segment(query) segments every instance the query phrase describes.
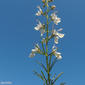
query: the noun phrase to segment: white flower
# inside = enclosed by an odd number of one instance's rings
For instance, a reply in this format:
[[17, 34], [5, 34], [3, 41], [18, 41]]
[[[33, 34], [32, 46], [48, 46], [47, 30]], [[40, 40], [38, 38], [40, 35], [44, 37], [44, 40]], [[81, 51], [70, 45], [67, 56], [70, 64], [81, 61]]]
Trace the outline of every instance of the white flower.
[[54, 39], [55, 44], [58, 44], [59, 37], [57, 36], [55, 36]]
[[53, 28], [52, 33], [54, 36], [57, 35], [57, 31], [54, 29]]
[[61, 33], [58, 32], [64, 30], [61, 28], [56, 31], [54, 28], [52, 32], [54, 36], [58, 36], [59, 38], [63, 38], [65, 36], [63, 35], [65, 34]]
[[33, 48], [31, 53], [30, 53], [29, 57], [34, 57], [35, 55], [35, 53], [40, 52], [40, 48], [38, 44], [36, 44], [34, 50]]
[[38, 48], [40, 48], [40, 46], [38, 44], [34, 45]]
[[35, 53], [30, 53], [29, 57], [31, 58], [35, 56]]
[[63, 28], [61, 28], [57, 30], [58, 32], [63, 30]]
[[37, 25], [34, 29], [38, 31], [43, 27], [43, 26], [39, 20], [39, 24], [37, 24]]
[[55, 36], [59, 36], [57, 37], [62, 38], [64, 37], [64, 34], [63, 33], [59, 33], [59, 31], [62, 31], [62, 28], [60, 28], [60, 29], [56, 31], [55, 29], [52, 30], [52, 34]]
[[39, 16], [43, 13], [41, 8], [39, 7], [41, 6], [36, 7], [39, 9], [37, 13], [36, 12], [36, 16]]
[[39, 20], [39, 24], [37, 24], [37, 25], [34, 29], [41, 32], [41, 35], [42, 37], [45, 32], [44, 24], [42, 24]]
[[57, 52], [57, 47], [54, 45], [53, 44], [52, 51], [53, 55], [57, 57], [56, 58], [59, 60], [62, 59], [61, 53], [59, 52]]
[[45, 32], [45, 29], [40, 29], [41, 35], [42, 37]]
[[57, 52], [56, 53], [55, 55], [58, 60], [61, 60], [62, 58], [61, 53]]
[[52, 4], [51, 9], [55, 9], [56, 7], [57, 6], [53, 5]]
[[39, 52], [40, 48], [38, 44], [36, 44], [34, 49], [32, 49], [33, 54], [34, 53]]
[[52, 49], [53, 51], [56, 47], [57, 46], [53, 45]]
[[44, 37], [42, 40], [43, 43], [46, 43], [46, 39]]
[[52, 21], [53, 20], [57, 19], [56, 13], [55, 12], [51, 14]]
[[52, 51], [54, 54], [57, 50], [57, 47], [54, 45], [53, 44]]
[[59, 25], [57, 24], [61, 22], [61, 18], [57, 17], [56, 13], [55, 12], [51, 14], [51, 17], [55, 24], [57, 25]]
[[64, 36], [65, 35], [61, 33], [57, 33], [57, 36], [58, 34], [59, 38], [63, 38]]
[[57, 45], [58, 44], [58, 40], [59, 38], [63, 38], [64, 36], [64, 34], [63, 33], [59, 33], [59, 31], [63, 30], [61, 29], [57, 31], [54, 29], [53, 28], [52, 33], [54, 36], [54, 41]]
[[38, 52], [38, 48], [36, 46], [34, 50], [33, 48], [32, 51], [33, 53]]

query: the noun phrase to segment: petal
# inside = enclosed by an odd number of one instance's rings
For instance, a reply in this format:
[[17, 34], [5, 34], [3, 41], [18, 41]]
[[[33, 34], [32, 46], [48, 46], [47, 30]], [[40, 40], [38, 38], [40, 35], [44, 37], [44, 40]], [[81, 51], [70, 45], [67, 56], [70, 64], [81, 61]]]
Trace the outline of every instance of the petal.
[[35, 51], [36, 53], [36, 49], [32, 49], [33, 54]]
[[56, 55], [57, 59], [60, 60], [62, 59], [61, 53], [57, 52]]
[[53, 28], [52, 33], [53, 35], [57, 35], [57, 31], [54, 29]]
[[60, 23], [61, 22], [61, 18], [57, 18], [57, 22]]
[[37, 9], [38, 7], [39, 11], [41, 11], [43, 10], [39, 7], [41, 6], [37, 6]]
[[36, 14], [36, 16], [40, 16], [41, 14], [41, 12], [39, 10]]
[[29, 56], [31, 58], [35, 56], [35, 53], [30, 53]]
[[58, 39], [60, 38], [56, 36], [54, 39], [55, 44], [58, 44]]
[[64, 36], [65, 35], [61, 33], [57, 33], [57, 36], [58, 34], [59, 38], [63, 38]]
[[40, 48], [38, 44], [34, 45], [38, 48]]
[[37, 25], [34, 29], [38, 31], [39, 30], [43, 27], [43, 26], [39, 20], [39, 24], [37, 24]]
[[57, 30], [58, 32], [63, 30], [63, 28], [61, 28]]
[[38, 27], [33, 28], [38, 31], [39, 30], [41, 29]]
[[62, 58], [61, 54], [59, 57], [56, 58], [59, 60], [63, 59]]
[[57, 20], [54, 20], [54, 22], [57, 26], [58, 24]]
[[42, 37], [45, 32], [45, 29], [41, 29], [40, 31], [41, 33], [41, 35]]

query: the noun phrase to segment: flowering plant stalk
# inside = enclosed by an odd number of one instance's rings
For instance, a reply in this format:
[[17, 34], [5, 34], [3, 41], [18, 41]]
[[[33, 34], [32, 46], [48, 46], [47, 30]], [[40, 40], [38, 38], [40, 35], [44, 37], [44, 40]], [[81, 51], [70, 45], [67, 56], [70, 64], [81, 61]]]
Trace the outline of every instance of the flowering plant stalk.
[[[64, 37], [64, 34], [60, 32], [64, 29], [60, 28], [55, 28], [54, 24], [55, 25], [57, 26], [61, 21], [61, 17], [60, 19], [57, 15], [57, 12], [55, 10], [56, 6], [54, 5], [50, 5], [53, 0], [42, 0], [43, 5], [42, 8], [40, 6], [36, 7], [39, 9], [37, 13], [36, 12], [36, 16], [43, 16], [45, 18], [46, 22], [42, 22], [44, 23], [42, 24], [39, 19], [38, 22], [38, 23], [36, 27], [34, 28], [35, 30], [40, 32], [41, 34], [40, 46], [41, 45], [40, 47], [39, 44], [35, 44], [35, 48], [33, 49], [32, 50], [32, 51], [29, 56], [30, 57], [32, 58], [33, 57], [37, 54], [39, 54], [46, 57], [46, 65], [45, 65], [41, 63], [37, 62], [44, 70], [46, 73], [44, 73], [41, 69], [41, 74], [37, 73], [39, 72], [34, 71], [34, 72], [39, 78], [43, 80], [44, 84], [45, 85], [54, 85], [56, 81], [63, 73], [62, 71], [57, 77], [56, 74], [52, 77], [51, 76], [51, 71], [54, 66], [56, 62], [62, 59], [61, 53], [57, 51], [59, 50], [58, 49], [57, 44], [59, 43], [59, 39]], [[52, 29], [50, 29], [49, 25], [52, 25]], [[64, 83], [59, 84], [62, 85], [64, 85]], [[54, 56], [56, 57], [54, 59], [53, 55]], [[49, 48], [51, 47], [52, 49]], [[53, 57], [53, 61], [52, 60]], [[46, 74], [48, 75], [45, 75]]]

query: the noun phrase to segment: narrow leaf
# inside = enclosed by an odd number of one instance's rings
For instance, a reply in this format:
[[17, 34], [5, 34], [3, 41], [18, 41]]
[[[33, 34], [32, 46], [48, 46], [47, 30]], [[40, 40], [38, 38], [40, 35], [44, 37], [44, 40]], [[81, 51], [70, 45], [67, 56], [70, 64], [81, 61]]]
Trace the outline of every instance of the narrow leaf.
[[57, 59], [55, 58], [52, 63], [50, 67], [50, 72], [57, 61]]
[[55, 79], [56, 73], [55, 73], [52, 79], [53, 81]]
[[45, 51], [44, 47], [43, 42], [41, 42], [44, 53], [45, 55]]
[[41, 71], [42, 75], [46, 82], [46, 80], [45, 76], [43, 72], [43, 71]]
[[47, 85], [47, 80], [42, 70], [41, 72], [44, 79], [44, 85], [45, 85], [45, 82]]
[[63, 82], [59, 85], [65, 85], [67, 83]]
[[49, 67], [51, 65], [51, 61], [52, 57], [51, 55], [49, 61]]
[[36, 76], [43, 80], [44, 80], [42, 76], [40, 75], [42, 74], [37, 73], [39, 72], [33, 71]]
[[45, 66], [41, 63], [37, 61], [35, 62], [38, 64], [47, 72], [47, 70]]
[[59, 78], [63, 73], [62, 71], [55, 79], [53, 82], [53, 85], [55, 83], [58, 78], [59, 80]]

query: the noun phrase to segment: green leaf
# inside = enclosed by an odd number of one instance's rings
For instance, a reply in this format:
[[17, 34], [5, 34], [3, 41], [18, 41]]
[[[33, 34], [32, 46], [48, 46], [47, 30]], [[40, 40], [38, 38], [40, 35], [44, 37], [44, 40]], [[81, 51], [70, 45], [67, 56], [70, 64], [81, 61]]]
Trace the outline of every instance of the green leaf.
[[56, 73], [55, 73], [52, 79], [53, 81], [55, 79]]
[[51, 61], [52, 57], [51, 55], [49, 61], [49, 67], [51, 65]]
[[45, 85], [45, 84], [46, 83], [42, 84]]
[[62, 71], [55, 79], [53, 82], [53, 85], [56, 81], [56, 80], [60, 79], [59, 78], [63, 73]]
[[47, 84], [47, 80], [42, 70], [41, 72], [44, 79], [44, 85]]
[[55, 57], [50, 67], [50, 72], [57, 61], [57, 59]]
[[67, 83], [63, 82], [59, 85], [65, 85]]
[[43, 42], [41, 42], [44, 53], [45, 55], [45, 51], [44, 47]]
[[42, 76], [42, 75], [35, 71], [33, 71], [36, 76], [43, 80], [44, 80]]
[[42, 75], [46, 82], [46, 80], [45, 76], [43, 72], [43, 71], [41, 71]]
[[47, 72], [47, 70], [45, 66], [41, 63], [37, 61], [35, 62], [38, 64]]

